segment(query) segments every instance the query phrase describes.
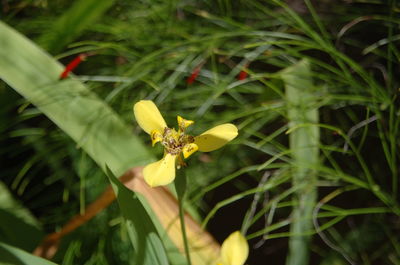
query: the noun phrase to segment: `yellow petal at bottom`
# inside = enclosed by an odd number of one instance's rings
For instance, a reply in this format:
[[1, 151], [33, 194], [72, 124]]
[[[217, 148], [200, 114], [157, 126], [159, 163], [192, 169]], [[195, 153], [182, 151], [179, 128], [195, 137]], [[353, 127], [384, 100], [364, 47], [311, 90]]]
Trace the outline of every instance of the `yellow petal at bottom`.
[[164, 158], [156, 162], [150, 164], [146, 166], [143, 170], [143, 175], [145, 180], [149, 186], [154, 187], [159, 186], [166, 185], [172, 182], [175, 178], [175, 165], [176, 155], [166, 154]]
[[221, 265], [243, 265], [247, 259], [249, 251], [249, 247], [247, 242], [243, 235], [238, 231], [231, 234], [223, 243], [221, 247]]

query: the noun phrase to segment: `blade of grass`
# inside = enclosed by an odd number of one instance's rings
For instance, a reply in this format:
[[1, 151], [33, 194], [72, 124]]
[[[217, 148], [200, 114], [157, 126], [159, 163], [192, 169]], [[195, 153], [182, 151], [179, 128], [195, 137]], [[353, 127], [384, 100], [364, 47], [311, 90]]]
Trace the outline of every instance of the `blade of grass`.
[[74, 2], [71, 8], [66, 11], [58, 20], [54, 22], [53, 26], [39, 38], [38, 42], [47, 50], [53, 53], [56, 53], [60, 51], [80, 34], [84, 30], [99, 18], [112, 6], [115, 1], [113, 0], [79, 0]]
[[303, 60], [298, 63], [284, 70], [281, 75], [284, 82], [286, 92], [289, 124], [289, 128], [293, 128], [299, 124], [306, 123], [311, 124], [296, 130], [291, 132], [289, 136], [289, 142], [294, 162], [293, 170], [292, 185], [297, 188], [294, 199], [297, 203], [292, 213], [291, 236], [289, 240], [289, 254], [286, 263], [288, 265], [303, 265], [308, 264], [309, 256], [309, 244], [311, 236], [303, 234], [312, 229], [312, 211], [316, 201], [317, 192], [316, 185], [316, 173], [313, 169], [317, 167], [319, 152], [319, 127], [312, 124], [318, 124], [318, 110], [314, 105], [318, 105], [316, 101], [316, 96], [312, 85], [310, 65], [307, 60]]

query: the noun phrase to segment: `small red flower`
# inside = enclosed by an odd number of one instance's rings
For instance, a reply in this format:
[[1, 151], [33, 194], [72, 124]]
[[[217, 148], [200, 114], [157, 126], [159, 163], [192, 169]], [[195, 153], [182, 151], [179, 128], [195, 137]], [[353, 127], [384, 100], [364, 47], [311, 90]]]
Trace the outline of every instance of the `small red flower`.
[[62, 79], [64, 79], [68, 77], [69, 73], [73, 71], [78, 65], [88, 57], [88, 54], [84, 53], [82, 53], [77, 56], [69, 63], [67, 65], [62, 73], [61, 73], [59, 78]]
[[248, 77], [248, 73], [247, 71], [249, 64], [248, 62], [247, 64], [245, 64], [239, 74], [237, 75], [237, 79], [239, 80], [243, 80], [247, 78]]
[[200, 64], [200, 65], [196, 67], [188, 78], [187, 77], [186, 83], [189, 85], [193, 83], [196, 79], [198, 76], [203, 65], [204, 64]]
[[248, 74], [246, 71], [242, 70], [241, 70], [237, 77], [238, 80], [243, 80], [247, 78]]

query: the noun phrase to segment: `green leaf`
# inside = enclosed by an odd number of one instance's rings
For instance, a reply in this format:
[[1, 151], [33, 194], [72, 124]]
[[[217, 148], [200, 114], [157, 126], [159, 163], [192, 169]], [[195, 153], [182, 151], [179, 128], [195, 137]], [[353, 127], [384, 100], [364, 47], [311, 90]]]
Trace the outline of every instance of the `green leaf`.
[[39, 40], [39, 43], [47, 50], [56, 53], [60, 51], [68, 44], [76, 38], [79, 34], [103, 15], [105, 11], [112, 6], [115, 1], [113, 0], [79, 0], [74, 2], [74, 5], [63, 14], [59, 19], [54, 22], [52, 27], [47, 32], [43, 34]]
[[57, 263], [54, 263], [42, 258], [40, 258], [22, 250], [6, 244], [0, 242], [0, 262], [1, 264], [24, 265], [54, 265]]
[[43, 233], [38, 222], [29, 211], [17, 202], [14, 199], [5, 185], [0, 181], [0, 242], [6, 243], [28, 251], [33, 251], [43, 236]]
[[123, 216], [125, 220], [129, 236], [135, 251], [135, 259], [134, 264], [152, 265], [157, 264], [159, 265], [168, 264], [168, 261], [163, 244], [153, 223], [146, 209], [143, 205], [144, 199], [127, 188], [115, 177], [111, 171], [107, 168], [107, 174], [114, 190]]
[[35, 105], [67, 134], [77, 142], [77, 147], [83, 148], [103, 169], [106, 163], [117, 176], [121, 175], [129, 168], [146, 163], [154, 159], [136, 136], [132, 134], [131, 130], [112, 109], [80, 82], [72, 78], [59, 81], [59, 76], [64, 67], [30, 41], [8, 26], [0, 22], [0, 77], [24, 97]]

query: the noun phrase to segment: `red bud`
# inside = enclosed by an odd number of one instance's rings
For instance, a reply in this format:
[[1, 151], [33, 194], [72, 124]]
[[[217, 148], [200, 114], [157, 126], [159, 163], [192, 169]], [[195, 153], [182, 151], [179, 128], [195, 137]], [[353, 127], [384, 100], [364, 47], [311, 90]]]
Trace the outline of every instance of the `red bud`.
[[86, 53], [82, 53], [77, 56], [68, 64], [67, 65], [62, 73], [61, 73], [59, 78], [62, 79], [64, 79], [68, 77], [69, 73], [75, 69], [82, 61], [86, 59], [88, 55]]

